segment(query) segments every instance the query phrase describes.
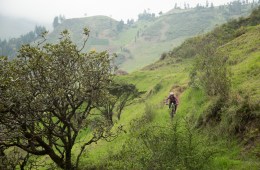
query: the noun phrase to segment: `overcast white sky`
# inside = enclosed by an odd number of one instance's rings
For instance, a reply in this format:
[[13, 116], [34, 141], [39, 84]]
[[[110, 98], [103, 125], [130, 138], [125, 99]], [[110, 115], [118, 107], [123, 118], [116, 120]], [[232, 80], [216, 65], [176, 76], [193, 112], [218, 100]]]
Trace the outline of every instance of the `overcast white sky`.
[[[65, 15], [66, 18], [71, 18], [84, 17], [85, 13], [87, 16], [100, 15], [104, 15], [109, 16], [117, 20], [137, 19], [138, 14], [143, 12], [146, 9], [150, 9], [150, 13], [155, 13], [156, 15], [161, 11], [166, 12], [173, 8], [175, 3], [183, 6], [184, 2], [189, 3], [191, 7], [199, 3], [203, 5], [205, 4], [206, 0], [0, 0], [0, 14], [25, 18], [46, 22], [52, 22], [54, 17], [60, 15], [60, 14]], [[210, 4], [212, 2], [216, 6], [221, 5], [234, 0], [208, 0]]]

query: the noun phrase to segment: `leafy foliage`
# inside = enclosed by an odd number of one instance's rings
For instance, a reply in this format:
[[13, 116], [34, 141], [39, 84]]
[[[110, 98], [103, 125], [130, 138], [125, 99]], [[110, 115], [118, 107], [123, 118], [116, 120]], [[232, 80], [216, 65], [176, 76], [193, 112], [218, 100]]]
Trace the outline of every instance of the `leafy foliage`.
[[204, 41], [201, 42], [203, 43], [199, 43], [198, 46], [203, 46], [205, 47], [196, 51], [200, 54], [198, 54], [196, 62], [192, 71], [190, 75], [191, 77], [191, 85], [196, 86], [202, 87], [209, 96], [214, 96], [219, 95], [223, 97], [223, 98], [227, 98], [229, 94], [230, 86], [230, 78], [228, 69], [227, 64], [227, 58], [220, 53], [220, 54], [216, 53], [216, 49], [215, 44], [209, 41]]
[[116, 112], [118, 120], [120, 120], [121, 115], [124, 108], [134, 103], [136, 101], [133, 99], [140, 97], [141, 93], [142, 95], [144, 93], [139, 91], [138, 90], [135, 85], [131, 84], [121, 83], [117, 83], [115, 82], [108, 87], [109, 95], [110, 95], [108, 99], [106, 97], [105, 99], [99, 101], [103, 104], [99, 104], [100, 106], [98, 108], [108, 121], [113, 124], [113, 116]]
[[[9, 61], [5, 58], [2, 58], [0, 64], [0, 80], [0, 111], [1, 117], [0, 124], [1, 132], [0, 145], [7, 147], [16, 146], [33, 155], [47, 155], [61, 168], [69, 170], [77, 168], [80, 157], [86, 146], [103, 138], [110, 137], [109, 131], [111, 127], [106, 125], [106, 122], [97, 118], [89, 120], [92, 110], [98, 106], [100, 100], [107, 97], [108, 90], [108, 85], [112, 82], [111, 65], [111, 59], [106, 51], [98, 53], [94, 51], [87, 53], [82, 53], [71, 40], [66, 29], [61, 34], [61, 38], [58, 44], [47, 44], [40, 46], [23, 45], [20, 50], [16, 60]], [[91, 124], [93, 135], [88, 141], [84, 141], [80, 152], [75, 162], [72, 161], [72, 149], [77, 140], [81, 130], [88, 128]], [[84, 32], [88, 38], [89, 32], [86, 28]]]

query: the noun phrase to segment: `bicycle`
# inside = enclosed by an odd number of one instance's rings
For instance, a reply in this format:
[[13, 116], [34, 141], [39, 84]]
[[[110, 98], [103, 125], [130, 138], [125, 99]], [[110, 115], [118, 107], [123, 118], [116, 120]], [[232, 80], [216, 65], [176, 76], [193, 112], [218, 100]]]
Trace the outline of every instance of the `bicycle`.
[[[174, 103], [170, 103], [169, 109], [171, 109], [170, 112], [170, 116], [172, 120], [176, 112], [176, 105]], [[166, 105], [168, 105], [167, 103]]]

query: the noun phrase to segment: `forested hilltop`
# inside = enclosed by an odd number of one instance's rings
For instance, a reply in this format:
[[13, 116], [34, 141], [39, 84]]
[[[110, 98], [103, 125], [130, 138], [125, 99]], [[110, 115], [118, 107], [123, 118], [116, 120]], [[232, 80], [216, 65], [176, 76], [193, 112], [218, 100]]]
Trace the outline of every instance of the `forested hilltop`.
[[[260, 88], [260, 7], [256, 7], [248, 17], [241, 17], [212, 28], [212, 31], [184, 40], [181, 44], [161, 54], [157, 61], [141, 69], [125, 75], [116, 75], [117, 69], [114, 64], [114, 58], [106, 51], [100, 51], [96, 49], [84, 50], [84, 44], [88, 47], [92, 29], [84, 28], [82, 42], [78, 44], [73, 39], [73, 32], [64, 29], [60, 33], [61, 38], [54, 44], [45, 41], [46, 36], [36, 44], [22, 46], [16, 59], [10, 60], [5, 57], [0, 57], [0, 168], [5, 169], [96, 169], [174, 169], [192, 170], [247, 169], [258, 170], [260, 166]], [[172, 120], [169, 113], [168, 105], [164, 104], [170, 92], [174, 92], [179, 101], [177, 111]]]

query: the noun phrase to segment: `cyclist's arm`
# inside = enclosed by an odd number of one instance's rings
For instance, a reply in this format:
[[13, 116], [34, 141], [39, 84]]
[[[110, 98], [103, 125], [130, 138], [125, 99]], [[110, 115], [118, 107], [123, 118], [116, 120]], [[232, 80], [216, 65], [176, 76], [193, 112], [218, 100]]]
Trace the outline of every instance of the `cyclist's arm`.
[[168, 97], [165, 101], [165, 104], [168, 104], [169, 96]]

